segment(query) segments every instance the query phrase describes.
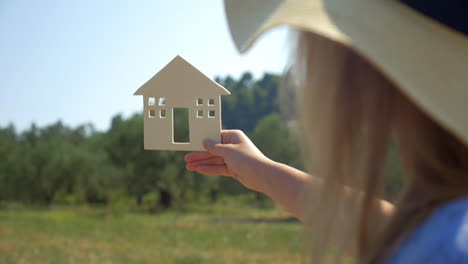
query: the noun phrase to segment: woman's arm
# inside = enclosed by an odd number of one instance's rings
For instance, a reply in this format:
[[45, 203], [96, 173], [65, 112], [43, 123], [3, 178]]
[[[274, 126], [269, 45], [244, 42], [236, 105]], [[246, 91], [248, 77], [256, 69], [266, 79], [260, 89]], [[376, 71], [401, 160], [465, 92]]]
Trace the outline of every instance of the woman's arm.
[[[307, 192], [318, 193], [321, 185], [321, 180], [294, 168], [268, 159], [250, 140], [242, 131], [236, 130], [224, 130], [222, 133], [222, 143], [217, 143], [205, 140], [204, 145], [207, 151], [203, 152], [193, 152], [185, 156], [187, 170], [196, 171], [203, 174], [228, 176], [236, 179], [247, 188], [264, 193], [276, 202], [289, 211], [302, 221], [304, 221], [305, 215], [304, 204], [311, 204], [301, 199], [309, 199], [307, 195], [302, 195], [307, 186]], [[393, 213], [393, 205], [385, 200], [379, 200], [377, 211], [381, 214], [383, 218], [387, 218]], [[340, 209], [339, 215], [345, 216], [351, 213], [348, 208], [344, 207]], [[344, 187], [345, 196], [352, 195], [356, 195], [356, 192]], [[347, 226], [346, 222], [347, 217], [339, 217], [343, 220], [342, 226]]]
[[270, 160], [270, 161], [263, 165], [267, 168], [264, 169], [265, 175], [261, 176], [266, 183], [263, 192], [272, 199], [290, 212], [303, 222], [305, 213], [303, 209], [307, 201], [303, 201], [307, 196], [304, 195], [305, 187], [310, 185], [310, 189], [306, 190], [312, 192], [319, 191], [315, 188], [319, 185], [318, 181], [308, 174], [299, 170], [284, 164]]

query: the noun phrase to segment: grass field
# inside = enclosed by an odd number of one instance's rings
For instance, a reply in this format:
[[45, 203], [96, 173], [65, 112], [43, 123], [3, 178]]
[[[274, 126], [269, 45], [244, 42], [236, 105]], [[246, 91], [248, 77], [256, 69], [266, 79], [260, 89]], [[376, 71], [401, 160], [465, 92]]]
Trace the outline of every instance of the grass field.
[[175, 211], [170, 211], [153, 215], [140, 213], [113, 213], [107, 209], [79, 208], [54, 208], [46, 210], [20, 209], [0, 210], [0, 264], [38, 263], [81, 263], [99, 264], [116, 263], [128, 264], [135, 263], [175, 263], [179, 264], [204, 263], [299, 263], [301, 258], [301, 236], [302, 226], [281, 209], [259, 209], [230, 205], [211, 205]]

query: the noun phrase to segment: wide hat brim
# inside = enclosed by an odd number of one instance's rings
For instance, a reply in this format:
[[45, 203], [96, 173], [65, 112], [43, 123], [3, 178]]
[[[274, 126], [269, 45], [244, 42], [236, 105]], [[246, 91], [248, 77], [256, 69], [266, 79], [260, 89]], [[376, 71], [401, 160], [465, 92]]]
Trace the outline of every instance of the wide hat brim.
[[410, 99], [435, 120], [468, 145], [468, 37], [413, 10], [397, 1], [382, 0], [282, 0], [225, 0], [225, 10], [232, 37], [239, 51], [246, 52], [264, 32], [281, 25], [288, 25], [300, 30], [311, 31], [350, 47], [371, 62], [405, 93]]

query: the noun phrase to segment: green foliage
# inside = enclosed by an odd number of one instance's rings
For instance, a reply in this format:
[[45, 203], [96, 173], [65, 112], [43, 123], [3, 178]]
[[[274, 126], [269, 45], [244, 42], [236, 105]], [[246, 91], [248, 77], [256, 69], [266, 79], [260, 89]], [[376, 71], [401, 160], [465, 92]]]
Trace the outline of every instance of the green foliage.
[[[28, 203], [50, 204], [60, 196], [65, 200], [68, 194], [73, 193], [76, 197], [81, 196], [80, 200], [88, 200], [93, 196], [95, 200], [104, 199], [104, 190], [113, 188], [115, 173], [108, 160], [107, 155], [102, 148], [93, 148], [86, 139], [87, 128], [83, 127], [71, 129], [59, 122], [41, 129], [34, 125], [22, 134], [13, 138], [0, 137], [0, 152], [4, 152], [7, 159], [0, 163], [0, 186], [2, 190], [0, 196], [1, 200], [16, 200]], [[5, 128], [0, 134], [10, 134], [11, 128]], [[89, 138], [93, 137], [95, 132], [90, 130]]]
[[228, 89], [231, 93], [231, 95], [223, 98], [222, 113], [223, 111], [223, 124], [225, 128], [235, 129], [239, 129], [249, 134], [253, 130], [260, 119], [269, 114], [279, 112], [278, 99], [278, 86], [280, 81], [280, 77], [272, 74], [265, 74], [261, 80], [255, 81], [250, 73], [245, 73], [237, 82], [229, 76], [223, 79], [217, 78], [216, 81]]
[[190, 131], [188, 123], [189, 121], [188, 114], [188, 109], [186, 108], [175, 108], [174, 111], [174, 141], [177, 142], [190, 142], [190, 138], [189, 133]]
[[270, 114], [259, 121], [251, 136], [251, 138], [258, 148], [267, 156], [276, 161], [284, 163], [297, 168], [302, 168], [297, 134], [294, 130], [289, 127], [287, 121], [282, 118], [279, 114]]
[[[143, 146], [143, 117], [141, 113], [137, 113], [125, 119], [120, 113], [112, 118], [110, 130], [103, 132], [98, 132], [89, 124], [71, 128], [60, 122], [40, 128], [33, 124], [30, 128], [18, 133], [12, 124], [0, 130], [0, 201], [15, 201], [30, 205], [76, 204], [106, 205], [117, 213], [131, 201], [138, 210], [146, 210], [154, 212], [182, 205], [189, 201], [214, 202], [226, 195], [237, 195], [251, 192], [231, 178], [199, 175], [185, 170], [184, 152], [156, 151], [144, 151]], [[247, 133], [261, 150], [272, 159], [302, 169], [297, 138], [293, 120], [286, 120], [279, 114], [278, 97], [279, 76], [266, 74], [259, 80], [254, 80], [250, 73], [245, 73], [238, 81], [230, 77], [215, 79], [231, 91], [231, 95], [223, 98], [223, 127], [240, 129]], [[400, 188], [399, 178], [402, 174], [395, 170], [398, 157], [397, 153], [392, 153], [389, 170], [396, 173], [388, 187], [393, 194]], [[176, 118], [176, 137], [183, 141], [187, 140], [188, 123], [187, 115]], [[268, 199], [259, 194], [253, 194], [251, 204], [260, 207], [272, 206]]]

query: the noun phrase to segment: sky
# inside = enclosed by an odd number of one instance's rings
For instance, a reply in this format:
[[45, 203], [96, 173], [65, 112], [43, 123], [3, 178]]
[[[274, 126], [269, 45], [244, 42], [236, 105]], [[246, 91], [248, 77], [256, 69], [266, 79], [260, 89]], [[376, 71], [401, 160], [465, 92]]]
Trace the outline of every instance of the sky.
[[268, 33], [246, 54], [240, 55], [235, 48], [229, 33], [222, 0], [205, 0], [201, 1], [185, 0], [137, 0], [133, 1], [99, 0], [62, 1], [58, 0], [0, 0], [0, 127], [13, 123], [19, 131], [29, 128], [32, 123], [42, 126], [61, 120], [72, 127], [91, 122], [100, 131], [108, 129], [113, 116], [120, 113], [127, 117], [142, 109], [142, 99], [133, 95], [134, 91], [160, 70], [176, 55], [182, 56], [207, 75], [213, 77], [230, 75], [237, 78], [245, 71], [251, 71], [257, 79], [262, 77], [264, 72], [281, 73], [284, 69], [289, 56], [287, 28], [278, 28]]

